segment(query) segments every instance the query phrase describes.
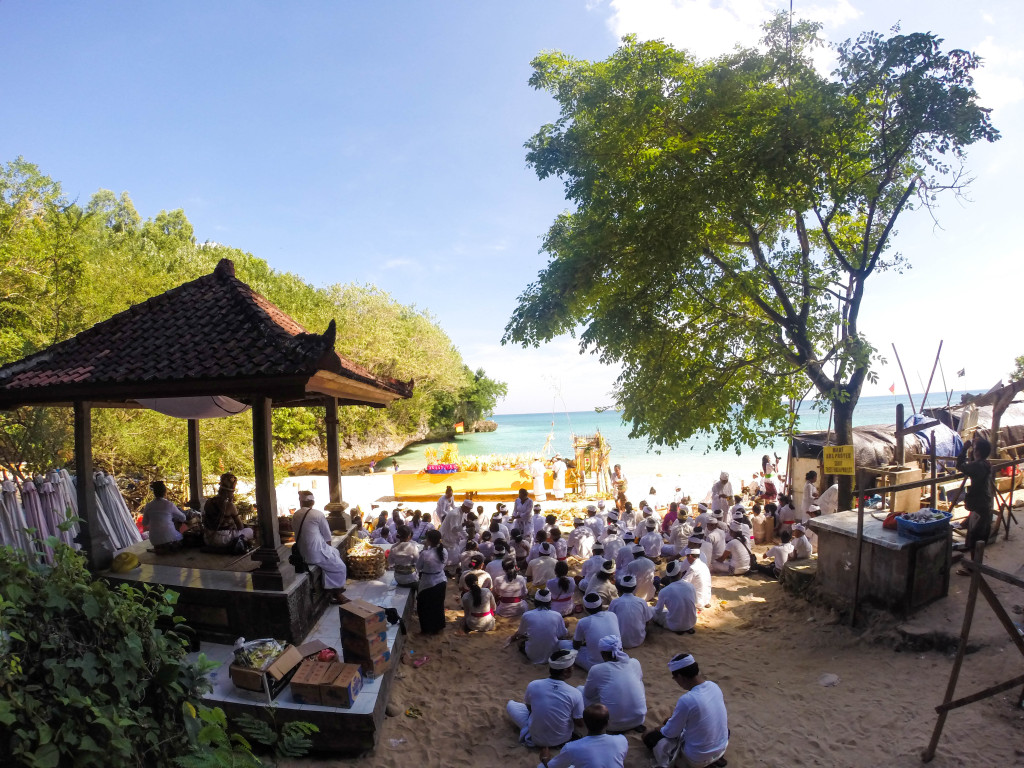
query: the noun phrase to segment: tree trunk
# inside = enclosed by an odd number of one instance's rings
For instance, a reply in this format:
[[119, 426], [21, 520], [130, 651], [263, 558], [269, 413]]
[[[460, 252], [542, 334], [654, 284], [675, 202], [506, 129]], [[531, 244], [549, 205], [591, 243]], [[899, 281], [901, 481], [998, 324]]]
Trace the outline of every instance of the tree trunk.
[[[853, 445], [853, 415], [856, 399], [849, 402], [833, 404], [836, 436], [837, 445]], [[847, 475], [838, 475], [838, 511], [855, 509], [853, 490], [855, 476]]]

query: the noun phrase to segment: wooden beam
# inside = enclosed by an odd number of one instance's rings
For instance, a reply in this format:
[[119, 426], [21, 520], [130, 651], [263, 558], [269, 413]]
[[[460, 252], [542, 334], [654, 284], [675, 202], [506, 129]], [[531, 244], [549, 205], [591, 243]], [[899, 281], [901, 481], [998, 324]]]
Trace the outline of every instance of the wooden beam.
[[91, 403], [87, 401], [76, 401], [74, 405], [74, 430], [75, 444], [76, 490], [80, 521], [79, 534], [76, 540], [84, 550], [90, 571], [96, 572], [109, 569], [113, 559], [113, 554], [110, 543], [100, 524], [95, 488], [91, 436]]
[[252, 399], [252, 413], [255, 483], [255, 495], [257, 507], [260, 546], [252, 555], [252, 559], [261, 563], [261, 567], [252, 573], [253, 586], [257, 589], [283, 590], [295, 576], [294, 569], [287, 562], [288, 548], [280, 543], [274, 475], [272, 423], [272, 406], [270, 397], [258, 396]]
[[387, 404], [402, 397], [398, 394], [372, 385], [346, 378], [330, 372], [321, 370], [311, 377], [306, 385], [306, 393], [317, 393], [325, 396], [362, 402], [366, 404]]
[[338, 404], [336, 398], [330, 397], [325, 399], [326, 421], [326, 437], [327, 465], [329, 488], [329, 505], [339, 505], [341, 501], [340, 470], [340, 452], [338, 426]]
[[189, 475], [188, 480], [190, 500], [200, 503], [200, 510], [204, 501], [203, 494], [203, 477], [200, 448], [199, 422], [195, 419], [188, 419], [188, 428]]

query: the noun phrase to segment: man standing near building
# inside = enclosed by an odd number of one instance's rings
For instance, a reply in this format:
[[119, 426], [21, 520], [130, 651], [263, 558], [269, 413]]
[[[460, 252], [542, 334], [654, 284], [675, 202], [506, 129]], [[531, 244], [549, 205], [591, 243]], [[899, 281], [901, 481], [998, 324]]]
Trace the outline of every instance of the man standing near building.
[[722, 691], [715, 683], [704, 679], [692, 654], [681, 653], [671, 659], [668, 665], [673, 681], [683, 689], [684, 693], [678, 700], [672, 714], [663, 726], [646, 734], [642, 740], [653, 753], [653, 764], [658, 768], [670, 768], [681, 755], [690, 768], [703, 768], [725, 765], [724, 757], [729, 741], [728, 719]]

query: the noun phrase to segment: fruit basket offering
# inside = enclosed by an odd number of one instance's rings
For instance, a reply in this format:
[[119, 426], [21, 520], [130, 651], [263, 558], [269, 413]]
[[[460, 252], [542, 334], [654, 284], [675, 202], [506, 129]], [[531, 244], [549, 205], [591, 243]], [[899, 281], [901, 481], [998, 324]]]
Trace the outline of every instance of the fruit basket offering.
[[386, 569], [384, 550], [369, 543], [365, 540], [358, 539], [350, 545], [345, 558], [349, 578], [357, 580], [369, 580], [381, 577]]

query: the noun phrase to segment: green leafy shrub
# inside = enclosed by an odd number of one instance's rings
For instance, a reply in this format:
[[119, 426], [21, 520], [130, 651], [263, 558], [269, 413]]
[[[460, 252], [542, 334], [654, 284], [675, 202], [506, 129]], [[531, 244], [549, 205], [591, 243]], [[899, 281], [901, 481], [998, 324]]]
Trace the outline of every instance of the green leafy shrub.
[[187, 642], [178, 631], [157, 629], [158, 622], [172, 624], [176, 593], [149, 586], [111, 585], [91, 577], [80, 554], [50, 538], [56, 555], [54, 566], [27, 562], [11, 548], [0, 548], [0, 764], [45, 768], [59, 766], [167, 766], [190, 749], [183, 706], [198, 701], [210, 687], [205, 674], [212, 666], [208, 661], [189, 662]]

